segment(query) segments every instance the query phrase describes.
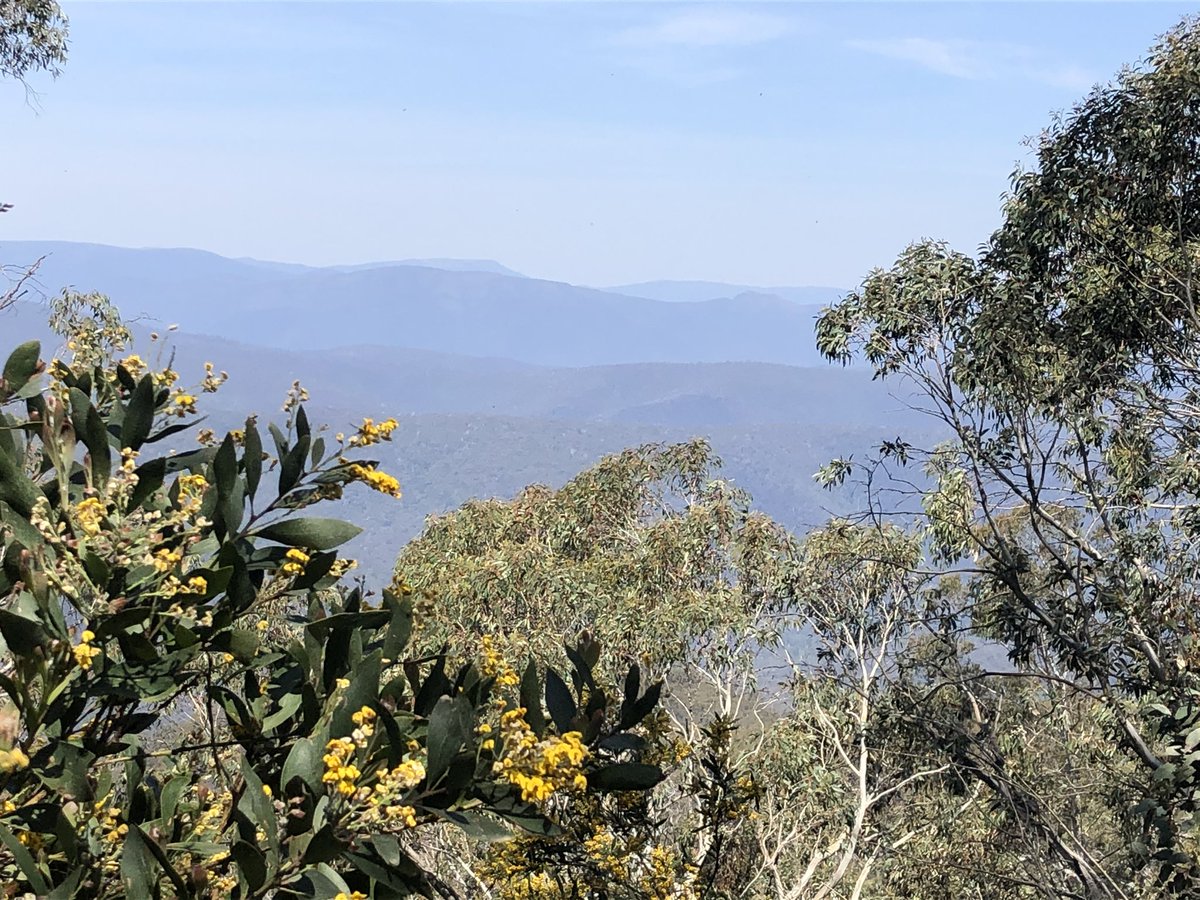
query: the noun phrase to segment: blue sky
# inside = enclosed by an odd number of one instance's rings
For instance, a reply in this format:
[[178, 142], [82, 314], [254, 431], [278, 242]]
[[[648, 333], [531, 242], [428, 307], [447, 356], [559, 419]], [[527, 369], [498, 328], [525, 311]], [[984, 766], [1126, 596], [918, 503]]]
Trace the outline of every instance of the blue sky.
[[888, 264], [911, 239], [937, 237], [969, 251], [996, 225], [999, 199], [1029, 137], [1094, 84], [1142, 57], [1155, 38], [1190, 10], [1185, 4], [650, 3], [416, 3], [66, 2], [72, 21], [72, 56], [61, 79], [33, 81], [40, 98], [30, 106], [20, 85], [0, 84], [5, 126], [0, 194], [16, 208], [0, 220], [0, 240], [58, 238], [137, 246], [193, 246], [224, 254], [323, 264], [429, 256], [487, 257], [540, 277], [599, 285], [663, 278], [697, 278], [757, 284], [856, 284], [872, 266]]

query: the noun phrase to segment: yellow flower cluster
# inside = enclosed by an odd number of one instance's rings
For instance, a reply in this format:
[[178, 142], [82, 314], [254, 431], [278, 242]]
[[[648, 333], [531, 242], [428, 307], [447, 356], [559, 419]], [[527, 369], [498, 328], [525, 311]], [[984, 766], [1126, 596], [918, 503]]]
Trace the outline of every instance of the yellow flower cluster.
[[584, 887], [573, 878], [564, 878], [561, 872], [554, 875], [539, 870], [542, 864], [533, 861], [530, 857], [531, 846], [536, 839], [519, 837], [493, 843], [487, 849], [485, 859], [475, 870], [482, 882], [488, 886], [499, 900], [561, 900], [591, 895], [592, 891], [584, 892]]
[[95, 497], [88, 497], [76, 505], [74, 511], [76, 520], [86, 535], [94, 536], [100, 533], [102, 521], [106, 513], [106, 508], [102, 501]]
[[505, 744], [505, 756], [494, 764], [494, 771], [521, 789], [522, 800], [542, 803], [558, 790], [585, 790], [588, 782], [580, 769], [588, 754], [579, 732], [569, 732], [559, 737], [550, 736], [540, 742], [524, 720], [525, 711], [523, 707], [507, 711], [500, 717]]
[[628, 863], [629, 853], [608, 828], [601, 826], [593, 835], [584, 842], [584, 849], [602, 870], [617, 879], [624, 880], [629, 877]]
[[389, 418], [380, 423], [376, 424], [372, 418], [365, 418], [356, 433], [348, 441], [350, 447], [362, 447], [371, 445], [383, 440], [390, 440], [390, 435], [399, 426], [395, 418]]
[[410, 759], [401, 762], [393, 769], [382, 769], [378, 774], [378, 779], [366, 798], [373, 815], [386, 819], [389, 823], [398, 824], [405, 828], [414, 828], [418, 825], [415, 807], [400, 802], [403, 795], [421, 783], [426, 774], [425, 766], [420, 760]]
[[152, 558], [153, 563], [157, 571], [162, 572], [166, 572], [173, 571], [177, 565], [181, 562], [183, 557], [182, 550], [177, 548], [173, 549], [164, 547], [156, 551]]
[[[20, 747], [14, 746], [12, 749], [0, 751], [0, 774], [6, 774], [27, 767], [29, 763], [29, 758]], [[11, 811], [6, 809], [6, 812]]]
[[227, 372], [221, 371], [218, 375], [214, 371], [214, 365], [210, 362], [206, 362], [204, 366], [205, 368], [205, 375], [201, 385], [204, 392], [212, 393], [217, 391], [220, 387], [228, 378]]
[[407, 828], [415, 828], [417, 825], [416, 812], [414, 807], [406, 805], [392, 805], [385, 808], [388, 818], [398, 822]]
[[[495, 740], [491, 737], [485, 737], [480, 746], [483, 751], [492, 751], [495, 746]], [[493, 728], [489, 723], [483, 722], [476, 729], [477, 733], [485, 736], [491, 734]]]
[[391, 770], [383, 770], [380, 776], [380, 783], [398, 789], [406, 790], [415, 787], [424, 779], [426, 772], [424, 764], [419, 760], [405, 760]]
[[684, 864], [682, 877], [678, 877], [679, 861], [672, 850], [656, 845], [650, 854], [650, 870], [643, 885], [645, 895], [652, 900], [698, 900], [699, 895], [695, 887], [696, 867]]
[[148, 369], [147, 365], [138, 354], [131, 354], [118, 362], [135, 379], [139, 379], [143, 373]]
[[372, 489], [398, 499], [402, 496], [398, 480], [393, 476], [369, 466], [354, 464], [349, 467], [348, 471], [353, 480], [362, 482]]
[[348, 893], [344, 892], [339, 892], [334, 896], [333, 900], [368, 900], [368, 896], [362, 892], [354, 891]]
[[377, 718], [376, 712], [368, 706], [363, 706], [360, 710], [352, 714], [351, 719], [356, 727], [352, 733], [351, 737], [357, 747], [365, 747], [368, 740], [374, 733], [374, 724]]
[[357, 780], [361, 774], [358, 768], [351, 762], [356, 750], [355, 742], [346, 738], [333, 738], [326, 746], [327, 753], [323, 758], [325, 769], [322, 779], [324, 783], [333, 785], [341, 796], [352, 796], [357, 790]]
[[340, 558], [335, 560], [329, 571], [328, 576], [335, 578], [340, 578], [344, 575], [358, 566], [357, 560], [348, 558]]
[[179, 377], [178, 373], [174, 370], [170, 368], [166, 368], [159, 372], [151, 373], [156, 386], [170, 386], [175, 384]]
[[294, 576], [298, 576], [303, 574], [305, 567], [311, 558], [307, 553], [297, 548], [290, 548], [285, 555], [286, 562], [282, 565], [281, 570], [285, 575]]
[[96, 635], [90, 630], [84, 630], [81, 634], [79, 643], [72, 650], [75, 659], [80, 668], [86, 670], [91, 669], [94, 658], [102, 654], [102, 650], [92, 645]]
[[[212, 796], [212, 803], [206, 806], [204, 810], [196, 820], [193, 831], [198, 840], [215, 839], [221, 833], [221, 825], [226, 821], [232, 800], [230, 794], [226, 791], [215, 793], [205, 791], [204, 797]], [[216, 861], [210, 858], [210, 862]]]
[[160, 593], [165, 597], [171, 597], [177, 594], [189, 594], [202, 595], [206, 593], [208, 589], [207, 579], [202, 576], [192, 576], [184, 583], [171, 574], [163, 583], [160, 588]]
[[178, 497], [179, 509], [187, 515], [194, 515], [200, 511], [204, 494], [209, 486], [204, 476], [199, 474], [188, 474], [179, 476], [177, 483], [179, 491]]
[[482, 662], [481, 669], [484, 676], [494, 678], [499, 685], [509, 687], [516, 686], [520, 680], [516, 672], [509, 664], [502, 653], [497, 649], [490, 635], [483, 635], [481, 639], [481, 646]]
[[180, 417], [196, 413], [196, 397], [179, 388], [172, 397], [172, 404], [168, 414]]
[[308, 391], [302, 386], [299, 380], [295, 380], [287, 393], [282, 411], [290, 413], [302, 403], [307, 401], [309, 397]]

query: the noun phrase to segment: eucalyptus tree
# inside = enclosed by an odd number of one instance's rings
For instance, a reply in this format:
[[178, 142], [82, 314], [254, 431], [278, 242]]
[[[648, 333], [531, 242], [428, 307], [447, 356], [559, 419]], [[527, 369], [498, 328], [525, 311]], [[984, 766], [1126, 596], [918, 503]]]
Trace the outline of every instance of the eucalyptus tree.
[[[1063, 843], [1063, 826], [1035, 805], [1022, 807], [1025, 824], [1045, 837], [1044, 852], [1060, 856], [1074, 872], [1072, 891], [1085, 896], [1121, 896], [1139, 888], [1191, 893], [1200, 890], [1196, 811], [1200, 757], [1200, 570], [1200, 332], [1196, 272], [1200, 259], [1200, 23], [1188, 18], [1157, 42], [1142, 66], [1124, 71], [1052, 122], [1036, 142], [1035, 165], [1014, 175], [1000, 225], [976, 257], [930, 242], [913, 245], [889, 269], [872, 271], [860, 289], [822, 313], [818, 327], [819, 349], [832, 360], [864, 359], [884, 378], [904, 379], [916, 388], [920, 404], [948, 428], [948, 442], [922, 451], [900, 440], [885, 445], [867, 468], [925, 462], [930, 485], [922, 500], [923, 520], [933, 560], [962, 577], [961, 593], [939, 610], [947, 632], [962, 625], [1006, 648], [1016, 677], [1029, 677], [1068, 693], [1107, 725], [1108, 740], [1133, 766], [1108, 802], [1132, 837], [1096, 856]], [[830, 482], [849, 476], [860, 463], [838, 461], [822, 474]]]
[[56, 76], [67, 58], [67, 18], [56, 0], [0, 0], [0, 77], [10, 77], [22, 80], [28, 75], [42, 70]]

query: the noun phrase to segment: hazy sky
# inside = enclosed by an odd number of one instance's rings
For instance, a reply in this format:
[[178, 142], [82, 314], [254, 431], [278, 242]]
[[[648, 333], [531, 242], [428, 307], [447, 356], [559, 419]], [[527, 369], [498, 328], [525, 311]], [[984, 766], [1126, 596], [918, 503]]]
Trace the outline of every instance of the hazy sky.
[[416, 3], [68, 2], [72, 56], [60, 80], [36, 79], [39, 100], [29, 106], [19, 84], [1, 84], [0, 197], [16, 207], [0, 219], [0, 239], [64, 239], [138, 246], [192, 246], [225, 254], [321, 264], [429, 256], [487, 257], [536, 276], [597, 285], [662, 278], [698, 278], [761, 284], [854, 284], [916, 237], [938, 237], [969, 251], [988, 235], [1023, 139], [1125, 63], [1132, 63], [1190, 7], [1178, 4], [918, 4]]

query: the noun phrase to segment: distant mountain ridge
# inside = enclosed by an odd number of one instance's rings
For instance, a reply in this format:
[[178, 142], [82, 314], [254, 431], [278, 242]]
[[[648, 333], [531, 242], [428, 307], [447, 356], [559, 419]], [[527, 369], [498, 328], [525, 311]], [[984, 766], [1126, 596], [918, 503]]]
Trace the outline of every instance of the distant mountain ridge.
[[38, 277], [48, 294], [64, 285], [111, 294], [125, 314], [181, 324], [192, 333], [213, 334], [267, 347], [320, 349], [366, 344], [508, 359], [549, 366], [588, 366], [651, 362], [681, 363], [749, 361], [804, 366], [822, 362], [814, 347], [813, 328], [819, 304], [788, 303], [756, 291], [688, 303], [669, 302], [514, 275], [403, 264], [321, 268], [233, 259], [192, 249], [129, 249], [90, 244], [8, 241], [0, 244], [5, 261], [19, 263], [45, 257]]
[[[238, 428], [250, 412], [277, 421], [279, 405], [292, 379], [300, 379], [311, 392], [310, 417], [334, 431], [349, 430], [364, 416], [401, 420], [393, 442], [376, 447], [384, 469], [401, 478], [405, 495], [400, 503], [363, 490], [350, 492], [345, 515], [370, 529], [352, 548], [371, 578], [387, 579], [396, 550], [419, 531], [426, 515], [446, 512], [472, 497], [509, 496], [530, 482], [560, 484], [604, 454], [646, 441], [681, 440], [705, 434], [727, 464], [724, 474], [754, 494], [756, 506], [795, 529], [824, 520], [827, 509], [847, 511], [847, 496], [825, 494], [810, 475], [833, 456], [861, 453], [882, 440], [921, 430], [923, 420], [866, 370], [828, 366], [803, 368], [764, 363], [655, 363], [555, 368], [503, 359], [471, 357], [418, 349], [361, 345], [332, 348], [320, 353], [258, 346], [181, 330], [170, 335], [170, 347], [160, 359], [144, 335], [153, 324], [142, 322], [135, 349], [156, 367], [171, 359], [184, 385], [195, 384], [208, 360], [231, 375], [218, 394], [204, 397], [205, 428]], [[0, 311], [0, 363], [18, 341], [41, 338], [44, 358], [53, 356], [62, 341], [47, 330], [45, 308], [31, 302]]]
[[804, 305], [828, 305], [848, 293], [847, 289], [824, 286], [779, 286], [771, 287], [742, 285], [719, 282], [687, 280], [661, 280], [600, 288], [608, 292], [669, 302], [696, 302], [721, 298], [733, 298], [746, 295], [771, 295]]

